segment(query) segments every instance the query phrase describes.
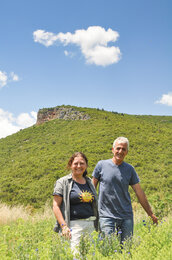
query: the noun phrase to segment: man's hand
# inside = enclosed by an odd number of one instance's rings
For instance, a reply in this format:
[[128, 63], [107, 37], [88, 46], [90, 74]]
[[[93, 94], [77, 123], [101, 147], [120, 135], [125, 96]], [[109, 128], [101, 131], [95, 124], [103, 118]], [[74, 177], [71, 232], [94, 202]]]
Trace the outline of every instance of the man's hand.
[[134, 190], [139, 201], [142, 206], [147, 213], [149, 217], [150, 216], [154, 224], [158, 224], [158, 220], [156, 216], [154, 215], [150, 205], [144, 192], [141, 187], [139, 183], [138, 183], [134, 185], [132, 185], [133, 190]]
[[158, 224], [158, 218], [153, 214], [150, 216], [154, 224]]

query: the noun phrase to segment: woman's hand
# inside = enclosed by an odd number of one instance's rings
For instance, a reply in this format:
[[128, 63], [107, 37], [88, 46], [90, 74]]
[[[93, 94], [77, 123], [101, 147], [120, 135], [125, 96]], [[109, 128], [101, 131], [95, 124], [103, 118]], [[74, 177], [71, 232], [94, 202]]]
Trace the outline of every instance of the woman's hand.
[[62, 236], [63, 236], [67, 239], [71, 239], [71, 231], [68, 227], [67, 225], [63, 225], [62, 228]]
[[54, 196], [53, 205], [53, 210], [57, 220], [61, 227], [62, 231], [62, 236], [63, 236], [67, 239], [71, 239], [71, 231], [68, 227], [64, 220], [60, 207], [62, 203], [63, 198], [61, 196], [57, 195]]

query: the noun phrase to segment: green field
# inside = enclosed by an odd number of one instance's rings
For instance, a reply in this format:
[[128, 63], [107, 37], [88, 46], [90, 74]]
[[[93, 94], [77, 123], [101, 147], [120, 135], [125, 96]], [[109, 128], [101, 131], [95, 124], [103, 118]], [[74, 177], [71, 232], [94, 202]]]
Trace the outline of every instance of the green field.
[[[93, 232], [91, 237], [86, 237], [82, 239], [79, 249], [79, 255], [74, 257], [73, 256], [70, 250], [69, 242], [64, 240], [61, 236], [53, 231], [53, 228], [55, 220], [51, 213], [51, 209], [48, 209], [49, 213], [47, 214], [40, 212], [36, 215], [28, 215], [24, 217], [20, 208], [20, 213], [21, 217], [11, 221], [8, 219], [7, 223], [0, 223], [0, 255], [2, 260], [28, 260], [32, 259], [35, 260], [61, 260], [86, 259], [90, 260], [113, 259], [128, 259], [139, 260], [137, 259], [146, 260], [172, 260], [172, 218], [166, 218], [159, 222], [158, 226], [151, 224], [148, 218], [143, 218], [143, 216], [136, 221], [134, 234], [132, 243], [126, 242], [122, 251], [120, 250], [118, 236], [114, 235], [108, 239], [99, 239], [97, 232]], [[12, 209], [5, 212], [7, 217]], [[1, 207], [0, 217], [3, 211], [3, 207]], [[16, 213], [19, 210], [15, 207], [14, 209]], [[137, 212], [136, 214], [136, 220], [137, 218]]]
[[[118, 238], [114, 237], [110, 240], [99, 240], [97, 232], [93, 234], [91, 238], [83, 239], [80, 248], [80, 255], [75, 259], [116, 259], [157, 260], [172, 259], [172, 223], [171, 214], [172, 196], [171, 192], [172, 182], [172, 116], [145, 116], [122, 114], [96, 109], [73, 107], [76, 109], [91, 116], [89, 120], [68, 120], [56, 119], [40, 125], [35, 125], [5, 138], [0, 139], [0, 237], [0, 255], [2, 260], [11, 259], [73, 259], [68, 242], [64, 240], [52, 230], [55, 220], [50, 206], [52, 202], [52, 194], [55, 181], [60, 177], [68, 173], [66, 167], [69, 157], [76, 151], [81, 151], [85, 153], [89, 161], [88, 173], [90, 177], [97, 162], [102, 159], [112, 158], [111, 150], [114, 139], [121, 135], [129, 138], [130, 146], [126, 161], [134, 166], [141, 180], [141, 184], [155, 213], [159, 218], [159, 226], [150, 224], [145, 212], [140, 207], [131, 189], [132, 202], [135, 214], [135, 228], [132, 246], [127, 242], [122, 254], [119, 250]], [[47, 216], [44, 211], [45, 203], [50, 208]]]
[[[66, 165], [70, 156], [76, 151], [81, 151], [85, 153], [89, 161], [89, 165], [88, 172], [90, 176], [98, 160], [111, 158], [112, 154], [111, 149], [114, 139], [119, 136], [124, 136], [128, 138], [130, 142], [130, 148], [126, 160], [134, 166], [141, 180], [141, 185], [148, 196], [149, 200], [159, 216], [167, 215], [171, 210], [172, 164], [172, 140], [171, 136], [172, 130], [172, 116], [145, 116], [122, 114], [115, 112], [109, 112], [98, 109], [83, 108], [73, 107], [76, 109], [91, 116], [89, 120], [65, 120], [59, 119], [50, 121], [41, 125], [35, 125], [5, 138], [0, 139], [0, 200], [10, 205], [15, 205], [19, 204], [32, 207], [34, 209], [43, 207], [47, 201], [51, 204], [52, 198], [52, 194], [55, 181], [60, 177], [67, 174]], [[136, 199], [131, 190], [132, 201], [136, 203]]]

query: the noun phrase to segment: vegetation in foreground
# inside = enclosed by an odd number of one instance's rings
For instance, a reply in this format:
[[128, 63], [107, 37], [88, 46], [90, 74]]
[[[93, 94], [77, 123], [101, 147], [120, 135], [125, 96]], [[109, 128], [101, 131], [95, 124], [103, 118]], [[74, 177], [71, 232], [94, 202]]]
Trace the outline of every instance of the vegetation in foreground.
[[[133, 242], [126, 242], [121, 253], [118, 237], [120, 234], [102, 240], [97, 232], [93, 232], [91, 236], [86, 237], [81, 240], [78, 256], [73, 257], [73, 256], [70, 250], [69, 242], [64, 240], [61, 236], [53, 231], [54, 222], [55, 220], [52, 214], [52, 210], [49, 208], [43, 212], [39, 212], [35, 215], [27, 215], [27, 209], [25, 210], [18, 207], [16, 208], [10, 208], [2, 204], [1, 205], [1, 210], [9, 214], [11, 209], [12, 210], [16, 209], [16, 212], [20, 212], [21, 217], [16, 216], [16, 220], [8, 218], [8, 223], [0, 222], [0, 255], [2, 260], [32, 259], [37, 260], [67, 260], [80, 259], [84, 260], [119, 259], [119, 260], [126, 259], [131, 259], [136, 260], [140, 259], [145, 260], [168, 260], [172, 259], [172, 218], [169, 217], [159, 222], [158, 226], [152, 224], [148, 218], [144, 219], [142, 214], [137, 221], [136, 220]], [[1, 219], [2, 213], [0, 216], [0, 221]]]
[[[90, 115], [90, 119], [85, 121], [59, 120], [53, 120], [42, 125], [30, 127], [10, 136], [0, 139], [0, 200], [8, 205], [0, 204], [0, 256], [2, 260], [14, 259], [60, 259], [73, 259], [68, 242], [64, 240], [57, 234], [53, 230], [55, 220], [51, 210], [42, 212], [42, 208], [47, 200], [50, 206], [54, 183], [56, 179], [68, 173], [65, 169], [69, 158], [74, 151], [83, 151], [89, 159], [89, 176], [92, 172], [98, 160], [111, 158], [111, 147], [115, 138], [119, 136], [125, 136], [129, 138], [130, 144], [130, 151], [125, 160], [134, 166], [141, 180], [141, 184], [147, 195], [156, 215], [161, 219], [158, 226], [151, 225], [149, 219], [145, 219], [141, 214], [136, 213], [135, 230], [132, 244], [127, 242], [121, 254], [117, 236], [104, 240], [99, 240], [97, 232], [93, 233], [91, 238], [83, 238], [80, 247], [80, 254], [76, 259], [117, 259], [168, 260], [172, 259], [172, 218], [168, 217], [165, 222], [164, 216], [170, 216], [172, 196], [171, 192], [172, 180], [172, 141], [171, 137], [172, 127], [172, 117], [154, 116], [137, 116], [104, 111], [105, 110], [82, 108], [75, 108]], [[135, 197], [131, 190], [134, 210], [139, 208]], [[9, 205], [21, 205], [25, 205], [10, 208]]]

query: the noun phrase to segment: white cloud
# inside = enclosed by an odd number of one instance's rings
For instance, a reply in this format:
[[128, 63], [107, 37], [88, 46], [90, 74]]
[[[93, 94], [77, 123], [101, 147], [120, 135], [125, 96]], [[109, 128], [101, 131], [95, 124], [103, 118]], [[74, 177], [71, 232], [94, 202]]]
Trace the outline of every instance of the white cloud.
[[34, 124], [35, 122], [35, 117], [34, 117], [31, 115], [27, 113], [21, 113], [16, 119], [16, 123], [21, 127], [23, 128], [28, 127]]
[[65, 56], [67, 56], [71, 58], [72, 58], [76, 55], [72, 52], [70, 52], [66, 50], [64, 52]]
[[19, 79], [18, 75], [13, 72], [11, 72], [10, 75], [12, 81], [19, 81]]
[[168, 106], [172, 106], [172, 91], [171, 93], [165, 94], [162, 95], [161, 99], [155, 102], [155, 103], [160, 104], [167, 105]]
[[36, 123], [37, 113], [33, 111], [30, 113], [22, 113], [18, 115], [20, 116], [14, 117], [13, 114], [7, 111], [5, 111], [2, 109], [0, 109], [0, 138], [5, 137], [12, 134], [17, 132], [21, 129], [25, 129], [23, 128], [29, 127]]
[[37, 120], [37, 112], [33, 111], [30, 113], [32, 117], [36, 120]]
[[66, 49], [64, 52], [65, 56], [68, 56], [69, 54], [69, 53]]
[[4, 72], [0, 71], [0, 88], [6, 85], [7, 84], [8, 76], [7, 78], [6, 72]]
[[[70, 33], [71, 32], [63, 33], [61, 32], [57, 34], [54, 34], [50, 32], [46, 32], [43, 30], [38, 30], [33, 33], [34, 41], [42, 44], [47, 47], [55, 44], [58, 42], [60, 42], [65, 46], [72, 44], [79, 46], [81, 51], [85, 58], [87, 63], [93, 64], [101, 66], [106, 66], [115, 63], [119, 61], [121, 57], [121, 53], [119, 47], [112, 46], [108, 46], [108, 43], [112, 42], [116, 42], [119, 36], [118, 32], [114, 31], [110, 28], [106, 31], [103, 27], [97, 26], [90, 26], [86, 30], [82, 29], [80, 30], [76, 30], [74, 34]], [[67, 56], [69, 52], [65, 51], [65, 55]]]
[[19, 79], [18, 75], [13, 72], [11, 72], [8, 76], [6, 72], [4, 72], [0, 71], [0, 88], [1, 88], [7, 85], [8, 83], [9, 82], [14, 81], [18, 81]]
[[35, 43], [36, 42], [38, 42], [46, 46], [47, 47], [53, 45], [56, 40], [57, 40], [58, 36], [50, 32], [46, 32], [43, 30], [38, 30], [33, 33]]

